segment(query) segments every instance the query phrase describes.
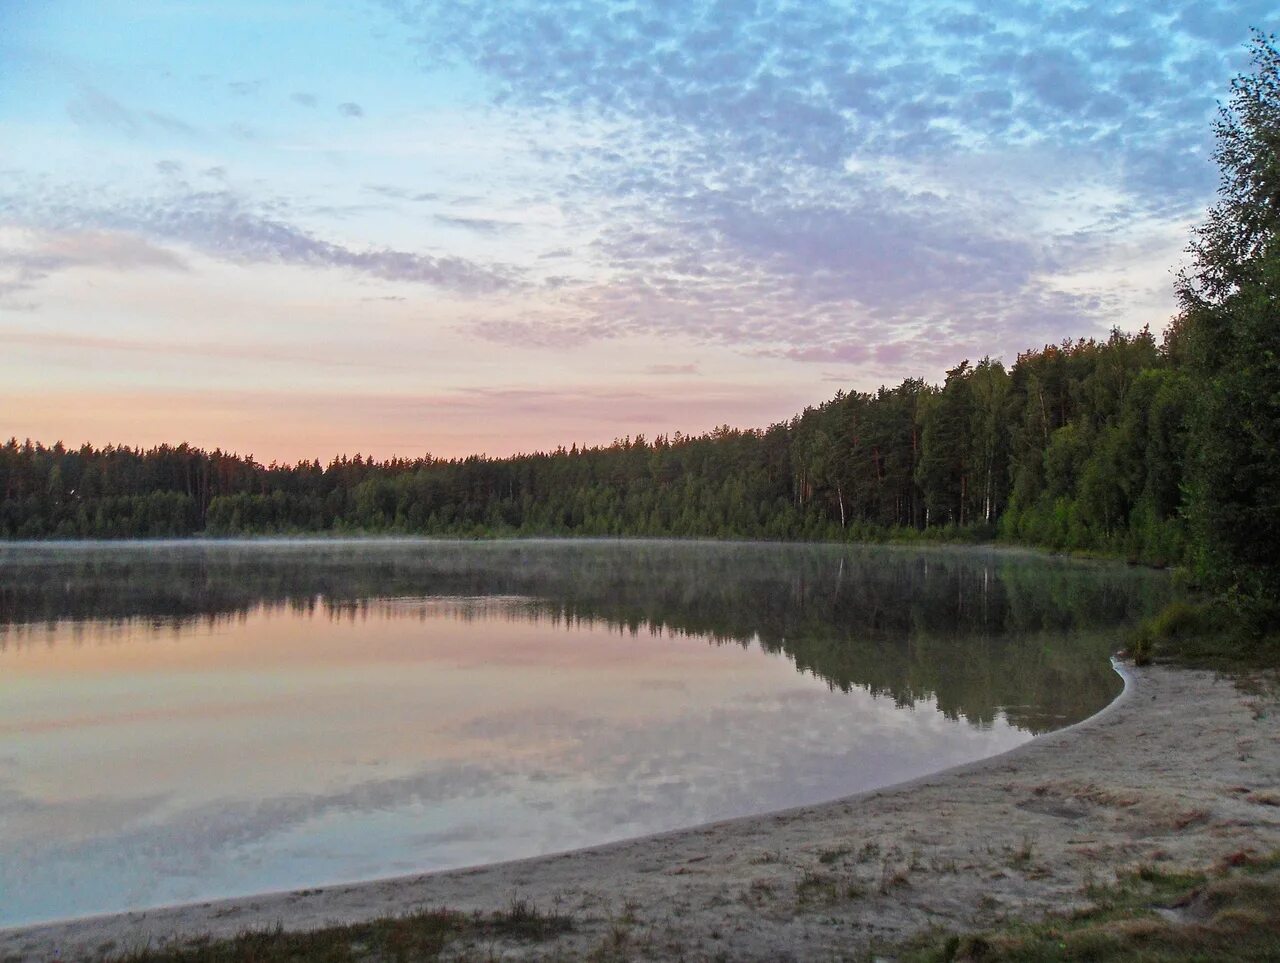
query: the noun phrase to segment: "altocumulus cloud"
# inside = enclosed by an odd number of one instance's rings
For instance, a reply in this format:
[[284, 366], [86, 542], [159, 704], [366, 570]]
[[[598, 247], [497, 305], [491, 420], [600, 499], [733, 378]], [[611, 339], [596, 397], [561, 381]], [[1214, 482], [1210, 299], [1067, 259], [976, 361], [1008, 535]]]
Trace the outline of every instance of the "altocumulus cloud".
[[85, 86], [67, 105], [67, 114], [74, 123], [84, 126], [105, 126], [134, 139], [149, 131], [161, 131], [172, 134], [193, 135], [197, 132], [191, 125], [166, 113], [148, 109], [137, 110], [127, 107], [96, 88]]
[[109, 231], [89, 231], [73, 229], [62, 231], [9, 229], [0, 233], [0, 309], [35, 309], [34, 303], [13, 300], [19, 295], [27, 293], [52, 274], [75, 268], [103, 268], [115, 271], [155, 269], [187, 271], [186, 262], [176, 255], [132, 234]]
[[541, 147], [572, 173], [557, 198], [596, 239], [589, 249], [603, 271], [596, 283], [570, 285], [537, 321], [484, 323], [482, 336], [534, 345], [639, 333], [678, 333], [804, 360], [929, 361], [976, 347], [998, 350], [1106, 328], [1124, 307], [1115, 292], [1059, 282], [1100, 268], [1135, 239], [1135, 224], [1152, 235], [1195, 218], [1213, 189], [1207, 134], [1216, 99], [1239, 62], [1248, 26], [1275, 21], [1272, 2], [1210, 3], [1181, 0], [1151, 9], [1070, 3], [936, 4], [916, 0], [742, 4], [718, 0], [678, 4], [519, 0], [506, 3], [386, 1], [420, 39], [426, 62], [463, 64], [487, 77], [498, 108], [569, 115], [618, 132], [603, 142]]
[[[184, 245], [221, 260], [245, 264], [267, 263], [341, 269], [383, 280], [430, 285], [465, 293], [488, 293], [521, 287], [520, 272], [506, 265], [481, 264], [457, 256], [436, 256], [384, 248], [355, 249], [317, 236], [289, 222], [284, 205], [254, 205], [233, 190], [201, 191], [182, 189], [144, 198], [106, 198], [61, 187], [38, 192], [30, 189], [10, 195], [0, 194], [0, 203], [9, 225], [32, 229], [44, 237], [82, 237], [79, 248], [69, 241], [62, 242], [62, 250], [84, 250], [84, 228], [97, 233], [86, 236], [115, 238], [113, 251], [123, 250], [119, 237], [134, 237]], [[26, 283], [39, 279], [31, 272], [75, 266], [76, 260], [50, 254], [47, 241], [44, 247], [25, 253], [11, 252], [6, 263], [23, 270]], [[134, 240], [136, 250], [154, 251], [153, 246]], [[99, 256], [105, 254], [101, 243], [94, 249]], [[52, 265], [42, 267], [51, 256]]]

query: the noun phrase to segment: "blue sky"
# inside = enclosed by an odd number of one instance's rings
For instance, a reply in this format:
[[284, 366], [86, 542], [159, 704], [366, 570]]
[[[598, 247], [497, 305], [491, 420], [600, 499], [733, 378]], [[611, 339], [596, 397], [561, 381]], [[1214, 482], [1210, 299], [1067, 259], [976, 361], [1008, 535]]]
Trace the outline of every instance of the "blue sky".
[[1245, 67], [1249, 28], [1280, 22], [1277, 3], [1184, 2], [1153, 6], [1091, 3], [755, 2], [15, 3], [0, 2], [0, 433], [79, 443], [187, 441], [285, 459], [346, 453], [498, 453], [729, 423], [760, 426], [834, 393], [920, 375], [936, 380], [951, 364], [1110, 329], [1165, 325], [1173, 309], [1171, 272], [1215, 188], [1210, 123], [1232, 75]]

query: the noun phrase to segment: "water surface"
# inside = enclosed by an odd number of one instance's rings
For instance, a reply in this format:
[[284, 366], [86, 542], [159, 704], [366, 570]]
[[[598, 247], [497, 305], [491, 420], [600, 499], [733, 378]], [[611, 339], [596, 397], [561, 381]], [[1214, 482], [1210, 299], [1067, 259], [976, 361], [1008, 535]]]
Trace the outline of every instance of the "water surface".
[[0, 545], [0, 925], [461, 866], [544, 853], [835, 797], [900, 781], [995, 753], [1093, 713], [1120, 690], [1107, 658], [1128, 625], [1164, 602], [1168, 580], [1142, 570], [993, 550], [654, 542], [330, 541]]

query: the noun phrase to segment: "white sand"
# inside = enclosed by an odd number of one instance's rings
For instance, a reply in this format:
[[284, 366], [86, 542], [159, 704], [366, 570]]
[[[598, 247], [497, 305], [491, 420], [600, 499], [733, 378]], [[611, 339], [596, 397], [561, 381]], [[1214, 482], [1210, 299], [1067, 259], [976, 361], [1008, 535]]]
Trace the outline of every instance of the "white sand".
[[603, 948], [623, 948], [632, 958], [840, 959], [895, 942], [933, 925], [962, 930], [1087, 903], [1083, 888], [1143, 863], [1200, 869], [1241, 850], [1265, 854], [1280, 848], [1280, 706], [1204, 671], [1128, 668], [1126, 692], [1102, 713], [1070, 729], [1040, 737], [1006, 754], [893, 788], [820, 805], [700, 827], [576, 852], [475, 869], [239, 899], [0, 931], [0, 959], [74, 959], [200, 935], [231, 935], [251, 927], [304, 929], [427, 908], [500, 910], [517, 898], [573, 915], [573, 932], [548, 944], [485, 946], [500, 956], [573, 958]]

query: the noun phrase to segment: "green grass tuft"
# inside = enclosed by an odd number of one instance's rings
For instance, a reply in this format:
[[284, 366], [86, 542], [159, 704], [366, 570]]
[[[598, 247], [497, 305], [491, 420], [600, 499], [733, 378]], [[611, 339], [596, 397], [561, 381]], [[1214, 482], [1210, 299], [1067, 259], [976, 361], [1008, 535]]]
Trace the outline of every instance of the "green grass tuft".
[[[493, 942], [534, 942], [548, 940], [572, 929], [572, 919], [558, 913], [543, 913], [526, 900], [514, 900], [506, 910], [490, 914], [466, 914], [446, 909], [426, 910], [403, 916], [306, 932], [289, 932], [279, 928], [246, 932], [229, 939], [202, 938], [173, 945], [141, 948], [104, 958], [112, 963], [329, 963], [405, 963], [446, 959], [460, 961], [490, 959]], [[486, 948], [481, 955], [476, 947]]]
[[1088, 893], [1095, 906], [1068, 916], [1054, 916], [1037, 923], [1013, 923], [999, 929], [975, 934], [935, 933], [903, 948], [899, 957], [905, 963], [1049, 963], [1103, 963], [1122, 960], [1149, 963], [1207, 963], [1219, 960], [1280, 961], [1280, 853], [1260, 859], [1239, 854], [1215, 870], [1202, 873], [1173, 873], [1146, 866], [1120, 879], [1113, 887], [1091, 887]]
[[1225, 603], [1218, 601], [1196, 603], [1180, 600], [1172, 602], [1153, 617], [1139, 625], [1130, 638], [1129, 653], [1136, 665], [1145, 665], [1156, 659], [1190, 666], [1232, 671], [1280, 668], [1280, 637], [1258, 633], [1241, 614]]

